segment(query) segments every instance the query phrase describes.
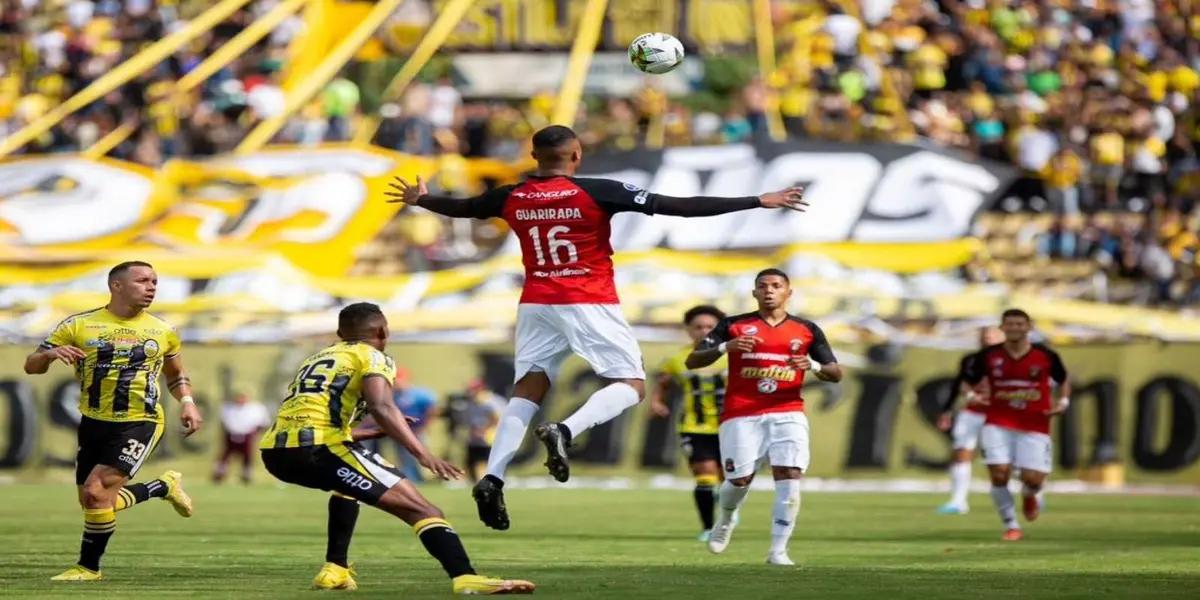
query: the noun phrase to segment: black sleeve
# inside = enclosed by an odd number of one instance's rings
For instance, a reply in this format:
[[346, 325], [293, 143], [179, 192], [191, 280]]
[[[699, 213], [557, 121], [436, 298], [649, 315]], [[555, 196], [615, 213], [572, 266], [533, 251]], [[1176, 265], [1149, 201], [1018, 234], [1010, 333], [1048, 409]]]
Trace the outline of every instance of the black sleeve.
[[1068, 374], [1064, 364], [1058, 354], [1048, 348], [1043, 348], [1050, 360], [1051, 365], [1049, 376], [1058, 384], [1062, 384], [1067, 378]]
[[952, 409], [959, 394], [961, 386], [967, 379], [967, 372], [976, 355], [973, 353], [965, 356], [961, 359], [959, 369], [954, 380], [949, 393], [943, 401], [941, 409], [941, 412], [946, 412]]
[[515, 186], [507, 185], [494, 188], [478, 196], [464, 199], [445, 196], [427, 195], [421, 196], [416, 204], [421, 207], [442, 215], [457, 218], [470, 218], [485, 219], [501, 216], [507, 196]]
[[654, 194], [633, 185], [612, 180], [580, 178], [574, 180], [577, 185], [591, 196], [595, 202], [611, 215], [621, 212], [637, 212], [648, 215], [655, 214], [690, 217], [711, 216], [760, 207], [760, 202], [756, 196], [736, 197], [713, 197], [707, 196], [677, 197]]
[[803, 322], [810, 330], [812, 334], [812, 339], [808, 351], [809, 356], [815, 361], [821, 364], [836, 364], [837, 360], [831, 347], [823, 331], [814, 322], [808, 321]]
[[710, 331], [708, 335], [696, 345], [696, 350], [706, 350], [715, 348], [722, 343], [730, 340], [730, 320], [728, 317], [719, 321], [715, 328]]
[[[964, 359], [962, 364], [963, 368], [960, 374], [961, 380], [971, 385], [977, 384], [984, 379], [986, 358], [985, 357], [986, 349]], [[954, 393], [957, 394], [957, 389]]]

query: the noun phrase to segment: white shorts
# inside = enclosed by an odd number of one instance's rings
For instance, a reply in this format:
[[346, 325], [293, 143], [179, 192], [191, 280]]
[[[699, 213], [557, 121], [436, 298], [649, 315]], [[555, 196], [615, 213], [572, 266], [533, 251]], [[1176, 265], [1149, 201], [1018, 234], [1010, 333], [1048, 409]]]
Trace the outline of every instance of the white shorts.
[[795, 467], [807, 471], [810, 459], [809, 438], [809, 423], [804, 412], [782, 412], [751, 416], [731, 418], [719, 426], [719, 443], [726, 479], [747, 477], [754, 474], [758, 460], [766, 455], [771, 466], [782, 467]]
[[985, 425], [982, 430], [981, 441], [984, 462], [989, 465], [1007, 464], [1025, 470], [1050, 473], [1052, 469], [1052, 441], [1050, 436], [1044, 433], [1020, 431], [995, 425]]
[[986, 415], [972, 410], [963, 409], [956, 415], [951, 432], [954, 450], [975, 450], [978, 444], [980, 433], [986, 421]]
[[587, 361], [597, 375], [609, 379], [645, 379], [642, 355], [631, 328], [625, 319], [618, 304], [579, 304], [559, 305], [523, 304], [518, 307], [515, 337], [515, 365], [514, 383], [530, 372], [545, 372], [553, 383], [563, 362], [572, 352]]

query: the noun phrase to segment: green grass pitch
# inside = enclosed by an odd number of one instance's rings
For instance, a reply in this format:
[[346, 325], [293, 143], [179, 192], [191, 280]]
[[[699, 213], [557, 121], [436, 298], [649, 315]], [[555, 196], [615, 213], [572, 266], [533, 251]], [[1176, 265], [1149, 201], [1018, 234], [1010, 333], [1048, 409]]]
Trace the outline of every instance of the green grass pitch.
[[[512, 490], [508, 498], [514, 524], [510, 532], [492, 532], [477, 522], [468, 490], [426, 485], [425, 492], [455, 523], [479, 572], [535, 580], [541, 596], [557, 598], [887, 598], [1200, 598], [1200, 500], [1194, 497], [1049, 496], [1047, 510], [1021, 543], [1004, 543], [987, 495], [973, 495], [974, 513], [961, 517], [937, 516], [932, 511], [941, 495], [807, 493], [791, 549], [798, 569], [762, 565], [769, 539], [770, 492], [752, 492], [729, 551], [713, 557], [694, 538], [697, 528], [689, 493], [665, 491]], [[47, 579], [74, 562], [82, 521], [70, 485], [0, 485], [0, 596], [27, 598], [278, 598], [319, 597], [307, 587], [323, 561], [326, 496], [318, 492], [270, 485], [216, 487], [192, 483], [197, 512], [193, 519], [182, 519], [157, 500], [121, 513], [104, 565], [105, 581], [91, 584], [52, 584]], [[405, 524], [364, 506], [350, 554], [359, 572], [359, 591], [347, 594], [354, 598], [419, 598], [447, 596], [450, 584]]]

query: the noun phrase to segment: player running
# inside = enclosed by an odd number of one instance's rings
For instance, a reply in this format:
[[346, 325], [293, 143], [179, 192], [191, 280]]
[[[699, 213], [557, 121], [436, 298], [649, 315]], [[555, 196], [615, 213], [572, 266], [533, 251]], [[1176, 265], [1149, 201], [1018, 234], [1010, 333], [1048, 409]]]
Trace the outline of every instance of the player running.
[[[1010, 309], [1003, 312], [1001, 327], [1005, 336], [1004, 343], [983, 348], [967, 369], [966, 382], [973, 385], [986, 381], [989, 391], [987, 417], [981, 435], [981, 445], [992, 483], [991, 495], [1006, 529], [1003, 540], [1020, 541], [1023, 535], [1015, 514], [1015, 504], [1008, 483], [1013, 466], [1021, 470], [1023, 509], [1026, 520], [1035, 521], [1041, 508], [1041, 489], [1052, 466], [1052, 444], [1049, 430], [1051, 417], [1062, 413], [1069, 407], [1071, 387], [1066, 370], [1058, 354], [1041, 344], [1032, 344], [1029, 338], [1032, 322], [1028, 314], [1020, 309]], [[1060, 397], [1056, 403], [1051, 401], [1051, 379], [1058, 385]]]
[[388, 337], [387, 321], [377, 305], [357, 302], [340, 310], [337, 334], [341, 341], [305, 359], [292, 383], [273, 424], [263, 435], [260, 448], [264, 466], [279, 481], [334, 492], [329, 501], [326, 563], [313, 581], [314, 589], [357, 589], [348, 558], [348, 549], [359, 512], [358, 501], [378, 507], [409, 524], [430, 554], [439, 561], [451, 579], [454, 594], [489, 594], [532, 593], [535, 585], [527, 581], [493, 579], [476, 574], [459, 538], [439, 509], [427, 501], [396, 467], [357, 442], [380, 435], [351, 428], [369, 411], [384, 434], [403, 445], [420, 463], [442, 479], [458, 479], [462, 472], [429, 452], [414, 435], [393, 402], [391, 385], [397, 371], [393, 360], [383, 353]]
[[691, 370], [684, 364], [696, 344], [703, 340], [726, 315], [714, 306], [700, 305], [689, 309], [684, 315], [683, 322], [686, 332], [692, 343], [667, 359], [662, 365], [655, 390], [651, 397], [651, 409], [654, 415], [664, 418], [670, 415], [671, 408], [667, 401], [672, 391], [678, 390], [680, 397], [680, 417], [679, 430], [681, 446], [695, 480], [694, 499], [702, 525], [699, 541], [708, 542], [714, 522], [715, 491], [721, 480], [718, 420], [725, 393], [725, 375], [727, 364], [724, 355], [705, 368]]
[[153, 498], [164, 498], [183, 518], [193, 515], [192, 499], [183, 491], [181, 474], [172, 470], [147, 483], [128, 484], [158, 445], [165, 428], [165, 412], [160, 405], [159, 374], [166, 373], [170, 393], [181, 402], [180, 419], [186, 436], [197, 431], [203, 422], [191, 396], [191, 387], [182, 362], [180, 340], [172, 325], [145, 311], [154, 300], [158, 279], [152, 265], [138, 261], [118, 263], [108, 274], [110, 300], [106, 306], [71, 316], [59, 323], [37, 350], [27, 357], [23, 368], [27, 374], [44, 374], [56, 359], [72, 366], [80, 385], [78, 443], [75, 478], [85, 523], [78, 564], [51, 579], [55, 581], [93, 581], [102, 579], [99, 563], [116, 528], [116, 513]]
[[504, 531], [510, 524], [503, 497], [504, 475], [564, 359], [573, 352], [586, 360], [597, 374], [612, 383], [592, 394], [581, 408], [560, 423], [543, 423], [534, 432], [547, 448], [550, 474], [561, 483], [570, 479], [567, 452], [572, 440], [592, 427], [609, 421], [639, 402], [645, 394], [643, 362], [638, 344], [622, 313], [613, 278], [610, 222], [615, 213], [626, 212], [694, 217], [708, 216], [755, 208], [786, 208], [803, 212], [806, 205], [800, 188], [738, 198], [704, 197], [679, 198], [656, 194], [612, 180], [574, 177], [583, 156], [579, 139], [570, 128], [554, 125], [538, 131], [532, 138], [533, 156], [538, 164], [535, 174], [519, 184], [499, 187], [474, 198], [460, 199], [430, 195], [419, 177], [415, 186], [398, 179], [389, 199], [417, 205], [439, 214], [462, 218], [503, 218], [519, 239], [526, 274], [516, 322], [514, 396], [503, 412], [488, 459], [487, 473], [472, 489], [481, 520], [490, 527]]
[[822, 330], [814, 323], [789, 314], [785, 308], [792, 293], [788, 276], [778, 269], [767, 269], [756, 275], [754, 294], [758, 304], [758, 311], [723, 319], [687, 358], [686, 365], [689, 370], [709, 366], [728, 352], [728, 385], [720, 418], [719, 438], [726, 479], [721, 486], [719, 498], [720, 509], [708, 545], [710, 552], [721, 553], [727, 548], [735, 525], [733, 517], [748, 493], [759, 458], [768, 457], [777, 489], [772, 512], [772, 540], [766, 563], [774, 565], [794, 565], [786, 550], [800, 509], [800, 480], [809, 463], [809, 430], [801, 390], [808, 370], [824, 381], [839, 382], [843, 373]]
[[[939, 429], [951, 432], [954, 454], [949, 470], [951, 486], [951, 499], [937, 509], [938, 514], [961, 515], [969, 513], [968, 496], [973, 455], [986, 417], [986, 386], [980, 385], [973, 387], [965, 384], [966, 373], [970, 363], [979, 353], [973, 352], [961, 358], [959, 370], [949, 395], [943, 405], [938, 422]], [[980, 330], [980, 347], [984, 348], [1004, 342], [1004, 333], [996, 327], [985, 327]], [[953, 409], [956, 399], [960, 394], [966, 399], [966, 406], [955, 416]]]

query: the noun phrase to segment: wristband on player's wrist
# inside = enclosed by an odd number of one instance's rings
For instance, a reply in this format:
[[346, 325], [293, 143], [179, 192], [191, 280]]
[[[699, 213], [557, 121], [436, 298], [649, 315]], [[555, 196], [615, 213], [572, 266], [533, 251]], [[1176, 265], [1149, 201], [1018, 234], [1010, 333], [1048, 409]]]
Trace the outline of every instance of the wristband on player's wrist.
[[1065, 396], [1060, 398], [1058, 402], [1060, 407], [1064, 409], [1068, 408], [1070, 404], [1070, 398]]
[[722, 342], [716, 347], [720, 354], [726, 354], [728, 351], [728, 342]]
[[820, 373], [822, 369], [822, 365], [816, 361], [812, 361], [809, 369], [815, 374]]
[[186, 395], [179, 399], [180, 404], [194, 404], [194, 400], [192, 396]]

